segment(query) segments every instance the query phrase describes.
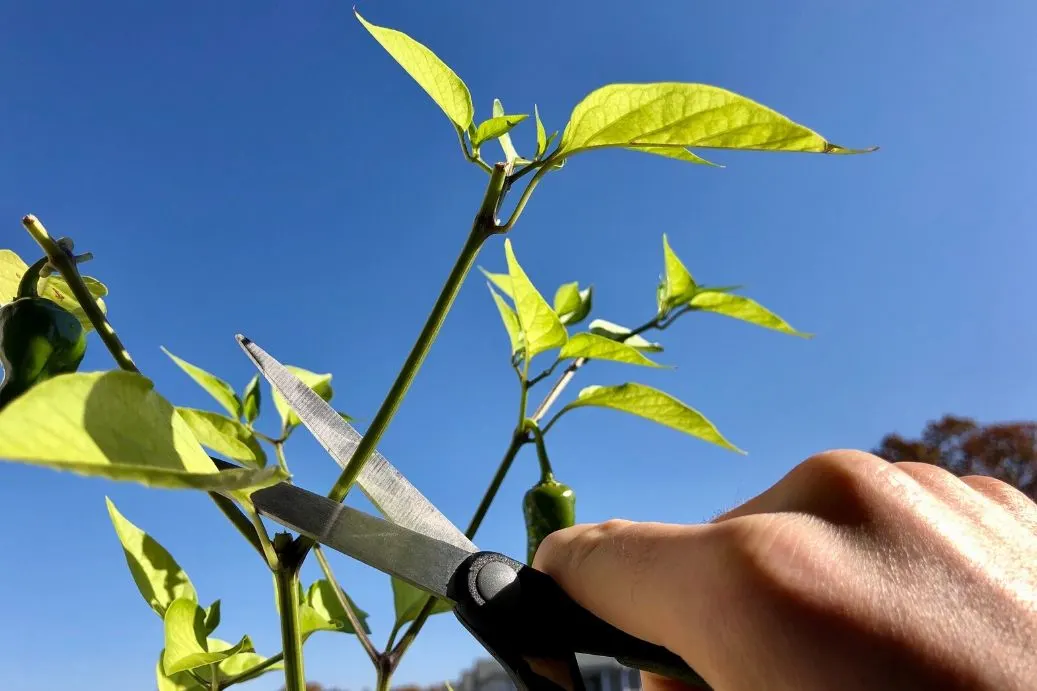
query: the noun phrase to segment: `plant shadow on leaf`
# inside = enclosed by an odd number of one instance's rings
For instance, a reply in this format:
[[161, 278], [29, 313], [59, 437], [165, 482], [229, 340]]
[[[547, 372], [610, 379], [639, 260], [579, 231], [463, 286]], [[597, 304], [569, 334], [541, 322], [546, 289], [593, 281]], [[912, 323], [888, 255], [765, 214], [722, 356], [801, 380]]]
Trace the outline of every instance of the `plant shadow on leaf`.
[[[127, 412], [126, 408], [111, 405], [113, 401], [119, 402], [125, 390], [125, 383], [120, 381], [122, 371], [112, 371], [101, 376], [91, 388], [84, 406], [83, 427], [105, 457], [113, 464], [138, 465], [154, 465], [176, 470], [183, 469], [170, 452], [178, 447], [173, 430], [173, 417], [159, 414], [155, 407], [139, 406], [131, 419], [113, 420], [113, 415]], [[141, 434], [140, 429], [147, 429], [147, 434]]]

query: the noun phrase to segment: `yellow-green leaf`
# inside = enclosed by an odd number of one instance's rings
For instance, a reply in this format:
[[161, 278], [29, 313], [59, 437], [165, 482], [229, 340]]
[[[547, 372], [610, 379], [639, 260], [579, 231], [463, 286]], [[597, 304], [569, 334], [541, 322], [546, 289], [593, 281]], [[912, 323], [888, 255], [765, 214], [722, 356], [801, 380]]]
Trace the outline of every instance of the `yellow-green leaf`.
[[522, 333], [525, 347], [525, 357], [530, 360], [539, 353], [562, 346], [567, 340], [567, 333], [559, 318], [536, 289], [516, 259], [510, 239], [505, 239], [505, 250], [517, 316]]
[[123, 549], [126, 561], [134, 581], [144, 599], [159, 616], [163, 617], [168, 606], [178, 598], [197, 600], [197, 594], [188, 576], [168, 551], [158, 542], [123, 516], [110, 499], [106, 497], [107, 509], [114, 528]]
[[214, 632], [218, 627], [221, 620], [221, 601], [217, 598], [209, 607], [204, 610], [204, 615], [203, 630], [207, 636]]
[[471, 95], [466, 85], [448, 66], [429, 49], [406, 34], [396, 30], [371, 24], [354, 10], [355, 15], [361, 23], [381, 45], [426, 92], [458, 128], [465, 131], [473, 121], [474, 110]]
[[[518, 115], [503, 115], [493, 117], [479, 124], [476, 129], [476, 134], [472, 137], [473, 146], [479, 146], [487, 141], [499, 138], [503, 141], [506, 136], [510, 145], [510, 137], [507, 133], [519, 123], [528, 118], [528, 114], [520, 114]], [[506, 157], [515, 151], [512, 146], [512, 152], [506, 153]], [[513, 158], [508, 160], [514, 160], [518, 158], [516, 153]], [[505, 148], [503, 142], [501, 148]]]
[[[253, 652], [240, 652], [224, 659], [216, 665], [221, 679], [232, 677], [253, 669], [265, 662], [268, 658]], [[284, 666], [282, 662], [276, 662], [264, 668], [255, 675], [249, 675], [244, 681], [254, 679], [268, 672], [282, 670]], [[233, 647], [227, 642], [209, 638], [208, 644], [209, 650], [225, 650]], [[203, 676], [208, 679], [208, 675]]]
[[541, 120], [537, 105], [534, 106], [534, 111], [536, 130], [536, 141], [537, 141], [535, 158], [538, 159], [544, 155], [546, 151], [548, 142], [545, 128]]
[[257, 418], [260, 412], [261, 404], [261, 395], [259, 385], [259, 376], [257, 373], [248, 383], [243, 391], [242, 404], [242, 410], [244, 418], [248, 424], [252, 424]]
[[177, 412], [186, 423], [200, 444], [205, 447], [230, 459], [238, 461], [250, 467], [261, 468], [265, 466], [267, 461], [266, 455], [252, 431], [238, 421], [214, 412], [177, 406]]
[[593, 296], [593, 289], [591, 285], [580, 291], [577, 281], [561, 285], [556, 292], [553, 302], [553, 308], [563, 325], [568, 326], [577, 324], [587, 317], [592, 308]]
[[775, 111], [741, 95], [718, 87], [691, 83], [662, 82], [634, 84], [611, 84], [593, 91], [574, 108], [562, 136], [559, 151], [565, 155], [600, 147], [628, 147], [632, 145], [663, 145], [693, 148], [713, 148], [828, 153], [861, 153], [875, 149], [853, 150], [831, 143], [819, 134]]
[[169, 605], [164, 616], [165, 646], [162, 659], [162, 670], [168, 675], [216, 663], [242, 652], [252, 652], [254, 648], [248, 636], [244, 636], [237, 644], [221, 650], [209, 650], [209, 642], [204, 633], [204, 612], [193, 599], [178, 598]]
[[[325, 401], [330, 401], [333, 396], [333, 389], [331, 384], [332, 374], [328, 373], [320, 374], [309, 371], [296, 366], [286, 365], [287, 369], [313, 390]], [[293, 428], [301, 422], [298, 417], [291, 409], [284, 397], [275, 389], [271, 388], [274, 405], [281, 417], [282, 425], [285, 430]]]
[[665, 232], [663, 236], [664, 256], [664, 281], [660, 298], [663, 306], [669, 308], [688, 301], [696, 293], [697, 285], [692, 276], [671, 247]]
[[649, 341], [638, 334], [630, 336], [632, 329], [601, 319], [595, 319], [587, 326], [592, 333], [620, 341], [642, 352], [662, 352], [664, 347], [660, 344]]
[[705, 159], [682, 147], [660, 146], [635, 146], [623, 147], [633, 151], [661, 156], [674, 159], [685, 162], [721, 168], [725, 166], [713, 163]]
[[227, 382], [199, 367], [182, 359], [168, 351], [164, 346], [160, 348], [179, 367], [212, 396], [217, 402], [221, 404], [231, 417], [238, 419], [241, 415], [241, 403], [233, 387]]
[[[66, 283], [59, 275], [53, 275], [46, 278], [41, 278], [37, 284], [37, 290], [40, 296], [50, 299], [61, 306], [75, 316], [87, 331], [93, 330], [93, 326]], [[18, 286], [22, 277], [29, 267], [15, 252], [3, 248], [0, 252], [0, 305], [12, 301], [16, 298]], [[106, 307], [102, 298], [108, 294], [106, 286], [95, 278], [83, 276], [83, 281], [103, 313]]]
[[565, 410], [590, 406], [610, 408], [642, 417], [739, 453], [745, 453], [724, 438], [714, 425], [699, 412], [666, 393], [647, 386], [635, 383], [627, 383], [616, 386], [589, 386], [580, 392], [577, 399], [566, 405]]
[[514, 301], [512, 286], [512, 280], [510, 275], [506, 273], [495, 273], [489, 272], [480, 267], [480, 271], [484, 274], [497, 289], [511, 300]]
[[688, 304], [696, 310], [713, 312], [761, 326], [804, 338], [812, 338], [813, 334], [799, 331], [795, 329], [782, 318], [771, 312], [755, 301], [747, 297], [716, 291], [702, 291], [695, 294]]
[[511, 347], [511, 354], [516, 354], [522, 349], [523, 343], [523, 337], [516, 313], [498, 293], [492, 287], [488, 285], [489, 289], [497, 307], [502, 321], [508, 335]]
[[[333, 625], [334, 630], [346, 633], [355, 633], [344, 608], [339, 600], [331, 583], [326, 579], [319, 579], [311, 584], [306, 594], [305, 603], [324, 620]], [[367, 623], [368, 613], [359, 608], [353, 600], [346, 595], [354, 612], [361, 623], [365, 633], [371, 633]]]
[[[391, 580], [394, 598], [394, 606], [396, 617], [396, 625], [399, 626], [415, 619], [420, 612], [430, 594], [392, 576]], [[430, 615], [452, 611], [452, 607], [449, 602], [437, 598]]]
[[560, 349], [559, 358], [581, 358], [605, 360], [652, 367], [662, 366], [647, 358], [637, 349], [625, 343], [592, 333], [579, 333], [570, 337], [568, 342]]
[[166, 673], [163, 665], [163, 660], [165, 652], [163, 648], [156, 663], [155, 671], [157, 691], [211, 691], [197, 681], [186, 671], [169, 674]]
[[[494, 99], [492, 110], [493, 119], [504, 117], [509, 119], [509, 123], [507, 129], [498, 137], [498, 141], [501, 147], [505, 157], [505, 161], [510, 164], [520, 161], [528, 162], [521, 158], [514, 147], [512, 140], [508, 132], [517, 124], [528, 117], [528, 115], [506, 115], [500, 99]], [[487, 140], [493, 137], [486, 137]]]
[[154, 391], [152, 382], [140, 374], [121, 371], [62, 374], [39, 384], [10, 403], [0, 413], [0, 459], [21, 462], [80, 474], [167, 488], [190, 488], [218, 491], [257, 489], [285, 480], [289, 476], [277, 467], [259, 470], [243, 469], [219, 472], [171, 404]]

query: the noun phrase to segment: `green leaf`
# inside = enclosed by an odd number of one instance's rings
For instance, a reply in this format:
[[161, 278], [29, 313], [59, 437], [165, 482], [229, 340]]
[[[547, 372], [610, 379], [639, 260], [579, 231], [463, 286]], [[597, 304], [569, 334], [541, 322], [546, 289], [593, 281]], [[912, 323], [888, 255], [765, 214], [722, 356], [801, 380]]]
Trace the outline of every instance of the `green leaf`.
[[[219, 662], [217, 666], [221, 679], [225, 679], [245, 672], [256, 667], [269, 659], [254, 652], [240, 652]], [[265, 668], [254, 676], [249, 676], [248, 680], [254, 679], [266, 673], [273, 671], [283, 670], [284, 666], [282, 662], [277, 662]], [[215, 639], [209, 639], [209, 650], [220, 650], [232, 647], [229, 643]]]
[[[529, 116], [525, 114], [519, 115], [504, 115], [497, 117], [493, 117], [481, 123], [477, 126], [476, 133], [472, 139], [473, 146], [477, 147], [489, 140], [500, 138], [503, 142], [504, 137], [508, 137], [508, 141], [510, 144], [510, 137], [507, 133], [515, 126]], [[516, 153], [514, 159], [518, 158]], [[512, 147], [512, 153], [515, 151]]]
[[355, 418], [342, 411], [336, 411], [341, 418], [347, 422], [354, 422]]
[[504, 117], [512, 119], [504, 133], [499, 136], [498, 140], [504, 154], [506, 163], [513, 164], [520, 161], [524, 163], [530, 163], [519, 156], [508, 133], [515, 125], [528, 117], [528, 114], [522, 115], [506, 115], [503, 107], [499, 99], [494, 99], [492, 110], [493, 119]]
[[[411, 621], [416, 619], [430, 594], [392, 576], [391, 578], [394, 600], [394, 606], [396, 618], [396, 627]], [[430, 614], [437, 614], [451, 611], [452, 607], [449, 602], [438, 598]]]
[[535, 157], [538, 161], [546, 152], [548, 144], [546, 132], [538, 111], [538, 108], [535, 104], [534, 109], [534, 113], [536, 129], [536, 139], [537, 143]]
[[498, 293], [488, 284], [489, 289], [497, 307], [502, 321], [508, 335], [511, 347], [511, 354], [514, 355], [522, 350], [523, 342], [523, 336], [516, 313]]
[[672, 249], [668, 241], [667, 235], [663, 233], [664, 257], [664, 266], [665, 272], [661, 300], [664, 308], [670, 308], [688, 301], [696, 292], [697, 286], [690, 273]]
[[244, 418], [248, 424], [252, 424], [257, 418], [260, 412], [261, 404], [261, 394], [259, 386], [259, 376], [257, 373], [248, 383], [244, 390], [242, 408]]
[[[89, 331], [93, 329], [93, 325], [79, 305], [67, 284], [60, 276], [55, 275], [38, 280], [37, 289], [40, 296], [50, 299], [77, 317], [85, 330]], [[0, 249], [0, 306], [16, 299], [19, 282], [29, 266], [16, 253], [8, 249]], [[102, 298], [108, 294], [106, 286], [96, 279], [83, 275], [83, 280], [92, 296], [94, 296], [101, 311], [105, 313], [106, 307]]]
[[632, 329], [601, 319], [595, 319], [588, 326], [590, 332], [620, 341], [642, 352], [663, 352], [662, 344], [651, 342], [639, 335], [630, 336]]
[[[350, 624], [349, 619], [336, 594], [333, 585], [326, 579], [319, 579], [310, 585], [306, 594], [305, 602], [311, 609], [325, 621], [329, 622], [335, 630], [346, 633], [355, 633], [354, 627]], [[371, 633], [367, 623], [368, 613], [360, 609], [352, 599], [346, 596], [363, 627], [365, 633]]]
[[712, 312], [748, 322], [760, 326], [803, 338], [812, 338], [813, 334], [798, 331], [781, 318], [751, 299], [743, 296], [716, 291], [701, 291], [694, 295], [688, 304], [696, 310]]
[[517, 316], [521, 329], [525, 346], [525, 356], [529, 361], [537, 354], [562, 345], [567, 341], [567, 333], [559, 318], [536, 289], [517, 261], [510, 240], [505, 239], [505, 249]]
[[185, 598], [178, 598], [169, 605], [164, 616], [165, 644], [162, 659], [162, 668], [167, 675], [216, 663], [241, 652], [250, 652], [254, 649], [248, 636], [244, 636], [237, 644], [222, 650], [210, 650], [208, 641], [204, 633], [204, 613], [194, 600]]
[[221, 620], [221, 602], [217, 598], [209, 607], [204, 610], [203, 629], [207, 636], [213, 633], [219, 625]]
[[817, 133], [764, 106], [731, 91], [703, 84], [663, 82], [653, 83], [608, 85], [591, 92], [574, 109], [562, 136], [559, 152], [567, 156], [594, 148], [639, 145], [661, 145], [685, 148], [716, 148], [850, 154], [875, 150], [852, 150], [831, 143]]
[[480, 267], [480, 271], [489, 279], [498, 290], [514, 302], [512, 286], [512, 280], [510, 275], [506, 273], [491, 273]]
[[720, 168], [725, 166], [713, 163], [701, 157], [686, 149], [680, 147], [662, 146], [631, 146], [623, 147], [633, 151], [651, 154], [674, 159], [685, 162]]
[[[295, 366], [285, 365], [287, 369], [313, 390], [325, 401], [330, 401], [333, 395], [333, 389], [331, 383], [332, 377], [331, 373], [319, 374]], [[282, 395], [271, 387], [273, 402], [281, 417], [283, 429], [288, 430], [300, 424], [300, 420], [291, 409]]]
[[229, 383], [190, 363], [185, 361], [168, 351], [164, 346], [160, 349], [166, 354], [185, 372], [227, 410], [230, 416], [236, 419], [241, 418], [241, 402], [233, 388]]
[[568, 341], [561, 349], [559, 357], [563, 359], [570, 358], [583, 358], [605, 360], [652, 367], [662, 367], [646, 357], [637, 349], [627, 344], [593, 333], [579, 333], [570, 337]]
[[579, 290], [577, 281], [561, 285], [556, 292], [553, 303], [553, 308], [563, 325], [568, 326], [577, 324], [587, 317], [592, 307], [592, 298], [593, 288], [589, 286], [583, 290]]
[[428, 48], [400, 31], [374, 25], [368, 22], [354, 10], [356, 16], [360, 22], [381, 45], [428, 94], [458, 128], [466, 130], [473, 121], [474, 110], [471, 95], [466, 85], [453, 71]]
[[154, 391], [152, 382], [140, 374], [122, 371], [62, 374], [39, 384], [10, 403], [0, 412], [0, 459], [22, 462], [80, 474], [167, 488], [189, 488], [217, 491], [257, 489], [285, 480], [288, 475], [276, 467], [262, 470], [243, 469], [219, 472], [171, 404]]
[[205, 447], [230, 459], [238, 461], [250, 467], [261, 468], [265, 466], [267, 461], [266, 455], [252, 431], [238, 421], [214, 412], [184, 407], [176, 407], [178, 414], [185, 421], [200, 444]]
[[580, 391], [577, 399], [569, 403], [563, 410], [592, 406], [609, 408], [629, 413], [664, 425], [739, 453], [746, 453], [726, 440], [712, 423], [700, 413], [670, 395], [647, 386], [635, 383], [627, 383], [617, 386], [589, 386]]
[[[123, 516], [110, 499], [106, 497], [107, 509], [114, 528], [122, 546], [127, 564], [140, 593], [148, 604], [159, 616], [163, 617], [169, 605], [178, 598], [197, 600], [197, 594], [187, 574], [163, 546]], [[216, 608], [218, 618], [218, 600]]]
[[170, 675], [166, 674], [163, 664], [163, 660], [165, 653], [163, 649], [156, 664], [155, 672], [157, 689], [159, 691], [209, 691], [206, 687], [200, 684], [187, 672], [180, 672]]

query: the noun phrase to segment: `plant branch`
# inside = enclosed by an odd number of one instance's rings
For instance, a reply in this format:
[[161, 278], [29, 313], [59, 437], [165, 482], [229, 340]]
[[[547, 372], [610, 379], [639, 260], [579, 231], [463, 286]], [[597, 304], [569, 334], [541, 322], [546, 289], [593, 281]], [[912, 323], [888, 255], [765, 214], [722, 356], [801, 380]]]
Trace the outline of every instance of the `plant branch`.
[[538, 425], [530, 419], [526, 419], [523, 427], [533, 435], [537, 453], [538, 460], [541, 472], [541, 482], [546, 482], [554, 474], [550, 463], [543, 437], [546, 429], [542, 432]]
[[314, 549], [315, 555], [325, 576], [329, 582], [350, 623], [354, 630], [356, 636], [365, 650], [372, 663], [377, 664], [380, 653], [374, 646], [358, 617], [351, 602], [338, 583], [321, 548], [318, 544]]
[[209, 686], [209, 682], [208, 682], [202, 677], [193, 669], [188, 669], [190, 670], [185, 670], [203, 689]]
[[483, 161], [481, 157], [475, 153], [470, 152], [464, 138], [464, 133], [462, 129], [455, 124], [455, 129], [463, 154], [468, 161], [476, 164], [486, 172], [492, 175], [493, 169]]
[[251, 520], [232, 500], [225, 496], [211, 491], [210, 496], [216, 505], [232, 524], [257, 551], [271, 569], [277, 569], [277, 557], [273, 550], [268, 537], [264, 540], [261, 535], [265, 536], [265, 529], [258, 520]]
[[283, 660], [283, 653], [277, 653], [264, 661], [236, 675], [227, 678], [221, 683], [220, 688], [224, 689], [235, 684], [246, 682], [254, 678], [263, 672], [268, 668]]
[[526, 383], [527, 388], [535, 385], [535, 384], [551, 375], [563, 359], [559, 358], [552, 363], [552, 365], [544, 370], [539, 374], [528, 380], [527, 385]]
[[545, 174], [554, 168], [550, 165], [546, 165], [539, 168], [523, 191], [508, 221], [499, 227], [499, 232], [506, 233], [515, 225], [523, 211], [531, 195]]
[[[278, 550], [280, 560], [279, 567], [275, 572], [275, 590], [281, 626], [282, 644], [285, 666], [285, 691], [305, 691], [305, 675], [303, 662], [299, 596], [300, 586], [298, 565], [289, 560]], [[285, 539], [275, 542], [275, 546], [284, 545], [290, 547], [290, 541]], [[277, 538], [289, 537], [288, 533], [281, 533]]]

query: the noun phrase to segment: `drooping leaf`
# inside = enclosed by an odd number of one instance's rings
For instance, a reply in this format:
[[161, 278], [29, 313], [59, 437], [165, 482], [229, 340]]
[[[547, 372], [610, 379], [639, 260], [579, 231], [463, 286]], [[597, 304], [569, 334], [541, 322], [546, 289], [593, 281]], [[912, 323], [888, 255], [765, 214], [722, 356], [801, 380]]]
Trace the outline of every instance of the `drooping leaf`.
[[[512, 128], [520, 122], [528, 117], [528, 114], [518, 115], [506, 115], [500, 99], [494, 99], [492, 110], [493, 119], [503, 118], [507, 118], [507, 127], [502, 134], [498, 135], [498, 141], [501, 147], [505, 157], [505, 161], [510, 164], [522, 160], [514, 146], [509, 133]], [[483, 141], [493, 138], [493, 136], [486, 136]]]
[[697, 286], [690, 273], [670, 246], [667, 235], [663, 233], [664, 261], [664, 280], [661, 300], [664, 307], [672, 307], [687, 301], [696, 293]]
[[535, 158], [539, 159], [546, 153], [547, 145], [548, 145], [546, 132], [538, 111], [538, 108], [535, 104], [534, 111], [536, 130], [536, 141], [537, 141]]
[[512, 355], [516, 354], [522, 349], [523, 343], [523, 336], [516, 313], [498, 293], [488, 284], [489, 289], [497, 307], [510, 341]]
[[[306, 604], [324, 620], [334, 625], [334, 630], [346, 633], [356, 633], [331, 584], [327, 579], [319, 579], [311, 584], [306, 594]], [[353, 600], [347, 594], [346, 596], [363, 627], [364, 631], [369, 634], [370, 630], [367, 623], [368, 613], [359, 608]]]
[[209, 607], [204, 610], [203, 629], [207, 636], [213, 633], [219, 625], [221, 620], [221, 601], [217, 598]]
[[[422, 609], [429, 594], [399, 579], [391, 577], [394, 600], [395, 617], [397, 626], [404, 624], [415, 619]], [[436, 598], [436, 602], [430, 614], [447, 613], [452, 610], [450, 603], [444, 600]]]
[[561, 139], [559, 152], [567, 156], [594, 148], [639, 145], [661, 145], [685, 148], [719, 148], [849, 154], [875, 150], [853, 150], [833, 144], [817, 133], [764, 106], [731, 91], [703, 84], [664, 82], [635, 84], [611, 84], [591, 92], [574, 108]]
[[221, 404], [231, 417], [237, 419], [241, 417], [241, 402], [233, 388], [229, 383], [173, 354], [162, 346], [162, 351], [169, 357], [198, 384], [210, 394], [217, 402]]
[[637, 349], [629, 345], [598, 334], [590, 333], [579, 333], [570, 337], [568, 342], [560, 349], [559, 358], [583, 358], [605, 360], [652, 367], [662, 366], [647, 358]]
[[140, 374], [122, 371], [63, 374], [40, 383], [7, 405], [0, 413], [0, 459], [22, 462], [80, 474], [167, 488], [190, 488], [218, 491], [257, 489], [285, 480], [288, 475], [276, 467], [259, 470], [239, 469], [219, 472], [171, 404], [154, 391], [152, 382]]
[[237, 644], [222, 650], [210, 650], [204, 630], [204, 612], [193, 599], [178, 598], [169, 605], [164, 616], [165, 644], [162, 659], [162, 668], [167, 675], [209, 665], [221, 661], [241, 652], [252, 652], [254, 648], [248, 636], [244, 636]]
[[688, 303], [696, 310], [712, 312], [748, 322], [760, 326], [803, 338], [812, 338], [813, 334], [799, 331], [795, 329], [783, 319], [750, 298], [718, 291], [712, 290], [697, 292]]
[[[295, 366], [285, 365], [287, 369], [313, 390], [325, 401], [330, 401], [333, 395], [333, 389], [331, 383], [332, 377], [330, 373], [319, 374]], [[283, 428], [289, 429], [301, 424], [298, 416], [292, 411], [287, 402], [281, 394], [275, 390], [271, 389], [273, 402], [281, 417]]]
[[[40, 296], [50, 299], [77, 317], [85, 330], [89, 331], [94, 328], [65, 281], [58, 274], [38, 280], [37, 289]], [[14, 252], [8, 249], [0, 249], [0, 305], [13, 301], [17, 295], [18, 286], [24, 273], [28, 270], [28, 265]], [[106, 286], [98, 280], [88, 276], [82, 276], [83, 280], [102, 312], [106, 312], [106, 307], [102, 298], [108, 294]]]
[[642, 145], [636, 146], [623, 147], [632, 151], [661, 156], [695, 164], [705, 165], [713, 167], [723, 168], [724, 166], [714, 163], [703, 158], [684, 148], [667, 146], [651, 146]]
[[480, 266], [480, 270], [498, 290], [514, 302], [511, 276], [506, 273], [496, 273], [488, 272]]
[[408, 74], [420, 85], [456, 126], [466, 131], [473, 120], [474, 110], [471, 94], [464, 82], [439, 58], [429, 49], [406, 34], [396, 30], [371, 24], [354, 10], [359, 21]]
[[186, 423], [200, 444], [217, 453], [255, 468], [265, 467], [267, 460], [266, 455], [252, 431], [239, 422], [214, 412], [177, 406], [177, 412]]
[[187, 672], [179, 672], [170, 675], [166, 673], [163, 664], [163, 660], [165, 653], [164, 649], [160, 653], [159, 658], [157, 661], [155, 671], [157, 691], [211, 691], [197, 681]]
[[593, 289], [590, 285], [586, 289], [580, 290], [577, 282], [562, 284], [556, 292], [553, 302], [553, 308], [564, 326], [569, 326], [577, 324], [587, 317], [592, 308], [593, 296]]
[[107, 509], [117, 536], [121, 543], [130, 572], [143, 598], [159, 617], [163, 617], [168, 606], [178, 598], [197, 600], [197, 594], [187, 574], [163, 546], [123, 516], [110, 499], [106, 497]]
[[513, 297], [525, 348], [525, 357], [530, 360], [537, 354], [563, 345], [567, 339], [567, 333], [559, 318], [536, 289], [517, 261], [510, 240], [505, 239], [505, 251], [512, 284]]
[[726, 440], [713, 424], [699, 412], [666, 393], [647, 386], [635, 383], [627, 383], [617, 386], [589, 386], [580, 391], [576, 400], [565, 406], [565, 410], [589, 406], [604, 407], [629, 413], [661, 424], [739, 453], [746, 453]]
[[632, 329], [601, 319], [595, 319], [588, 326], [590, 332], [599, 335], [618, 340], [642, 352], [662, 352], [664, 347], [660, 344], [649, 341], [638, 334], [630, 336]]
[[252, 424], [258, 417], [261, 407], [261, 394], [259, 386], [259, 376], [257, 373], [248, 383], [243, 392], [242, 407], [244, 419], [248, 424]]

